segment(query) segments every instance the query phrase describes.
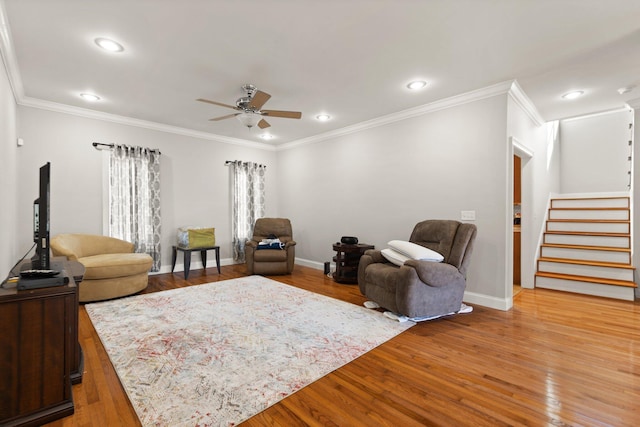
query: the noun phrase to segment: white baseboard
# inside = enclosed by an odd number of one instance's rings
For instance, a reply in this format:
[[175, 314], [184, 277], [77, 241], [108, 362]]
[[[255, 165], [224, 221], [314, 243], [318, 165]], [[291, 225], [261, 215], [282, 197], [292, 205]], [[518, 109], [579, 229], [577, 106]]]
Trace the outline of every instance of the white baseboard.
[[499, 298], [477, 293], [465, 291], [463, 299], [464, 302], [470, 304], [477, 304], [486, 307], [503, 311], [507, 311], [511, 309], [513, 305], [512, 299], [503, 298]]
[[296, 258], [295, 260], [296, 264], [303, 266], [309, 267], [318, 270], [324, 270], [324, 263], [300, 258]]
[[[170, 262], [166, 264], [161, 266], [160, 271], [156, 272], [150, 272], [149, 274], [151, 275], [167, 273], [171, 273], [171, 267]], [[195, 261], [192, 257], [192, 261], [190, 267], [190, 271], [204, 268], [201, 260]], [[182, 261], [180, 255], [177, 260], [174, 272], [184, 272], [184, 265]], [[230, 258], [220, 259], [220, 266], [230, 265], [237, 264], [234, 260]], [[207, 257], [207, 268], [215, 267], [215, 257], [213, 258]]]
[[[300, 265], [312, 268], [318, 270], [324, 270], [324, 263], [309, 260], [301, 258], [296, 258], [296, 263]], [[171, 272], [171, 266], [169, 263], [165, 265], [162, 265], [160, 271], [156, 272], [149, 272], [150, 275], [169, 273]], [[221, 266], [239, 264], [231, 258], [225, 258], [220, 261]], [[203, 266], [201, 261], [192, 260], [190, 270], [202, 269]], [[184, 265], [178, 257], [174, 272], [184, 272]], [[208, 257], [207, 262], [208, 268], [215, 267], [215, 259], [209, 259]]]

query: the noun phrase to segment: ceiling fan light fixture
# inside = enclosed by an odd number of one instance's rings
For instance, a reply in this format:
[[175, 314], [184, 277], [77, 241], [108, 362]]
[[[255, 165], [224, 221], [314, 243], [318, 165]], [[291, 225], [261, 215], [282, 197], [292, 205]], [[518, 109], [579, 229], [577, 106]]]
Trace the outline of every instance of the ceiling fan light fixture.
[[576, 91], [572, 91], [567, 93], [563, 95], [562, 96], [563, 99], [572, 100], [584, 95], [584, 91], [578, 90]]
[[112, 40], [104, 38], [98, 38], [94, 40], [96, 44], [103, 49], [112, 52], [120, 52], [124, 51], [124, 47], [118, 43]]
[[262, 116], [259, 114], [248, 112], [244, 112], [236, 116], [239, 121], [245, 126], [249, 128], [256, 126], [262, 119]]

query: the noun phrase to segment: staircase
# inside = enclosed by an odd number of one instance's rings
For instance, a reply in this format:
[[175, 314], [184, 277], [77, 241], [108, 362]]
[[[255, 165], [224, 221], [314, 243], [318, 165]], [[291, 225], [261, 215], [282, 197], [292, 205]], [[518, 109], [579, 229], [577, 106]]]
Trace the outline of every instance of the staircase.
[[634, 301], [635, 295], [634, 268], [631, 264], [631, 242], [630, 201], [629, 197], [602, 197], [600, 198], [572, 198], [552, 199], [542, 245], [540, 251], [535, 278], [535, 287], [561, 290]]

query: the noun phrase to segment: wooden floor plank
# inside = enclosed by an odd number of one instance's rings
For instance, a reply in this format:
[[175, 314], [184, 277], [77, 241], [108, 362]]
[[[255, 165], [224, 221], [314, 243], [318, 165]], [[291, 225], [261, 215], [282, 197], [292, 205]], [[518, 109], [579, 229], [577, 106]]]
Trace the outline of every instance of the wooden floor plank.
[[[636, 426], [640, 421], [637, 405], [640, 400], [640, 306], [636, 303], [541, 289], [523, 289], [514, 300], [514, 308], [507, 312], [476, 306], [472, 313], [421, 323], [246, 421], [242, 426], [344, 426], [348, 425], [431, 426], [451, 425], [496, 426]], [[85, 356], [84, 382], [73, 387], [76, 414], [49, 424], [53, 427], [88, 426], [136, 426], [140, 424], [85, 310], [83, 305], [79, 310], [79, 337]], [[357, 286], [338, 284], [318, 270], [297, 266], [292, 275], [270, 278], [307, 290], [360, 305], [365, 301]], [[215, 268], [192, 271], [187, 282], [181, 273], [150, 276], [149, 287], [142, 293], [148, 293], [245, 276], [245, 267], [241, 266], [223, 266], [220, 275]]]

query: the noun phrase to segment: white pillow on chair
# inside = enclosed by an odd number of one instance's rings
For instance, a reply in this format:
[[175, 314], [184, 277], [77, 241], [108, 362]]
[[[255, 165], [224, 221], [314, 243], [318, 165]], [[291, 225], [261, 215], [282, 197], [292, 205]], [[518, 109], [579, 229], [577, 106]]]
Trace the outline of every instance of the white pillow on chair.
[[402, 266], [405, 262], [410, 259], [410, 258], [394, 250], [389, 248], [381, 249], [381, 253], [385, 259], [394, 264], [398, 266]]
[[444, 259], [443, 255], [423, 246], [407, 241], [393, 240], [388, 242], [389, 247], [403, 255], [409, 259], [421, 260], [437, 262], [442, 262]]

